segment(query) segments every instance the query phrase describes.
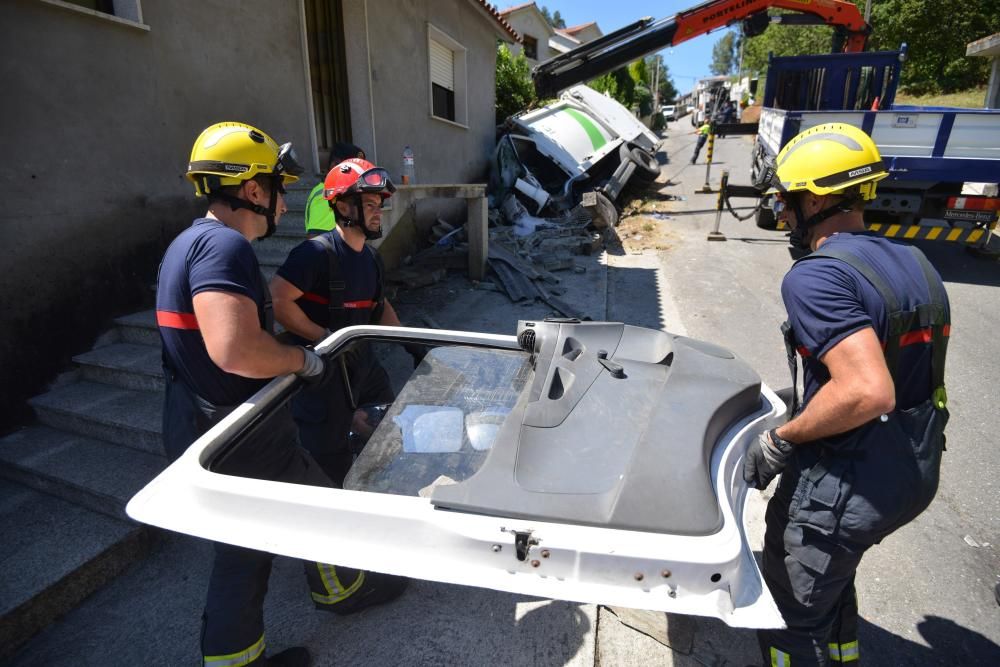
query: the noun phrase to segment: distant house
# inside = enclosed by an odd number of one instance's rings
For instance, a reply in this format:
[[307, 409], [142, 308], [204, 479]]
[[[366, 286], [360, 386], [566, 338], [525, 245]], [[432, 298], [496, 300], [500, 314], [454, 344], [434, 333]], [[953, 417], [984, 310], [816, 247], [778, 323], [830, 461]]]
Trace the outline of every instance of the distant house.
[[410, 145], [417, 156], [417, 174], [421, 182], [462, 183], [482, 179], [494, 141], [494, 76], [497, 39], [515, 44], [519, 36], [485, 0], [328, 0], [212, 2], [177, 0], [171, 2], [55, 0], [10, 0], [0, 3], [0, 47], [3, 51], [4, 99], [0, 115], [8, 156], [0, 170], [5, 203], [0, 213], [0, 303], [4, 304], [0, 347], [0, 429], [24, 415], [24, 398], [39, 392], [72, 355], [88, 348], [113, 315], [148, 306], [158, 263], [166, 244], [203, 208], [183, 176], [194, 139], [204, 127], [221, 120], [238, 120], [256, 125], [281, 141], [293, 141], [301, 161], [317, 171], [326, 165], [326, 149], [338, 140], [351, 140], [396, 175], [404, 146]]
[[529, 63], [533, 66], [552, 57], [549, 47], [549, 39], [556, 33], [533, 1], [500, 10], [500, 16], [521, 36], [521, 44], [512, 46], [511, 50], [514, 55], [523, 52]]
[[515, 45], [511, 50], [515, 55], [523, 51], [528, 61], [532, 66], [566, 52], [603, 34], [595, 21], [570, 28], [553, 28], [547, 21], [535, 2], [528, 2], [500, 10], [500, 15], [522, 38], [522, 45]]
[[559, 31], [582, 43], [586, 43], [603, 36], [603, 33], [595, 21], [582, 24], [562, 29]]

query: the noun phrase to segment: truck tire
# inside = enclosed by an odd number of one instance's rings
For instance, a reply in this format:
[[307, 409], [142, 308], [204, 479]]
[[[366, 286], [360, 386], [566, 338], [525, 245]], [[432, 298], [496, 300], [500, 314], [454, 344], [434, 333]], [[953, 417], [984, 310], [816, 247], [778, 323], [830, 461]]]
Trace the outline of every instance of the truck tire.
[[639, 182], [645, 184], [650, 184], [656, 180], [660, 174], [660, 166], [655, 156], [647, 151], [637, 146], [630, 146], [625, 157], [633, 162], [636, 166], [633, 178]]
[[774, 214], [773, 209], [766, 205], [762, 202], [755, 214], [755, 223], [758, 228], [768, 230], [775, 230], [777, 227], [777, 220]]
[[591, 207], [587, 207], [593, 219], [593, 226], [598, 229], [612, 228], [618, 225], [619, 218], [618, 213], [614, 203], [603, 194], [599, 192], [594, 192], [595, 198]]

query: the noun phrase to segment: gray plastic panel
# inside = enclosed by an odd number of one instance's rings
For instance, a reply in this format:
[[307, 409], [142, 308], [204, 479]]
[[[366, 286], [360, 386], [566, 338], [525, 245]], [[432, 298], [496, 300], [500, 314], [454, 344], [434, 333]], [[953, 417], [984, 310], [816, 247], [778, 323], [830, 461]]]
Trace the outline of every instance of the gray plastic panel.
[[[435, 506], [479, 513], [686, 535], [706, 535], [720, 530], [722, 518], [709, 474], [710, 456], [720, 437], [729, 427], [762, 411], [759, 375], [724, 348], [658, 331], [605, 323], [543, 323], [522, 323], [518, 333], [529, 327], [535, 331], [535, 375], [499, 431], [494, 447], [476, 474], [456, 484], [436, 487], [431, 497]], [[610, 364], [602, 364], [597, 350], [606, 350]], [[615, 365], [620, 365], [625, 377], [615, 377]]]

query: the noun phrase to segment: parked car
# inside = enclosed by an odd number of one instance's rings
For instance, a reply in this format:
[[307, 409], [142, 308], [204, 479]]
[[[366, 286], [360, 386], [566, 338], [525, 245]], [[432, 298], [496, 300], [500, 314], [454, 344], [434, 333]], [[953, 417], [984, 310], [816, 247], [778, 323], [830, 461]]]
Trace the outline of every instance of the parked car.
[[661, 113], [666, 121], [673, 121], [677, 119], [676, 110], [676, 105], [663, 105], [661, 108]]

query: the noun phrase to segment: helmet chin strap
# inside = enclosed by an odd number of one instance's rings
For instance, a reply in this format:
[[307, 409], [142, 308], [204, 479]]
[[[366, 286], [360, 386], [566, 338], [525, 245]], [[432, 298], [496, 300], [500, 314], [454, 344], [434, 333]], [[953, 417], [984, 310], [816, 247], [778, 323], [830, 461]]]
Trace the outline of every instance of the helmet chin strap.
[[272, 185], [269, 204], [268, 208], [253, 203], [248, 200], [224, 193], [217, 193], [216, 196], [226, 202], [233, 211], [240, 209], [245, 209], [262, 216], [267, 220], [267, 232], [259, 238], [266, 238], [271, 236], [276, 230], [276, 211], [278, 188], [279, 183], [276, 179]]
[[337, 223], [345, 227], [357, 226], [363, 233], [366, 240], [375, 240], [382, 237], [381, 225], [377, 231], [372, 231], [368, 229], [365, 223], [364, 212], [361, 195], [359, 194], [353, 197], [354, 202], [358, 215], [357, 219], [352, 218], [344, 214], [336, 207], [335, 203], [332, 205]]
[[790, 237], [791, 245], [807, 250], [811, 249], [810, 244], [810, 233], [816, 225], [839, 213], [850, 212], [859, 199], [855, 197], [846, 197], [837, 203], [816, 213], [808, 218], [804, 216], [799, 197], [794, 197], [791, 204], [796, 216], [797, 224]]

